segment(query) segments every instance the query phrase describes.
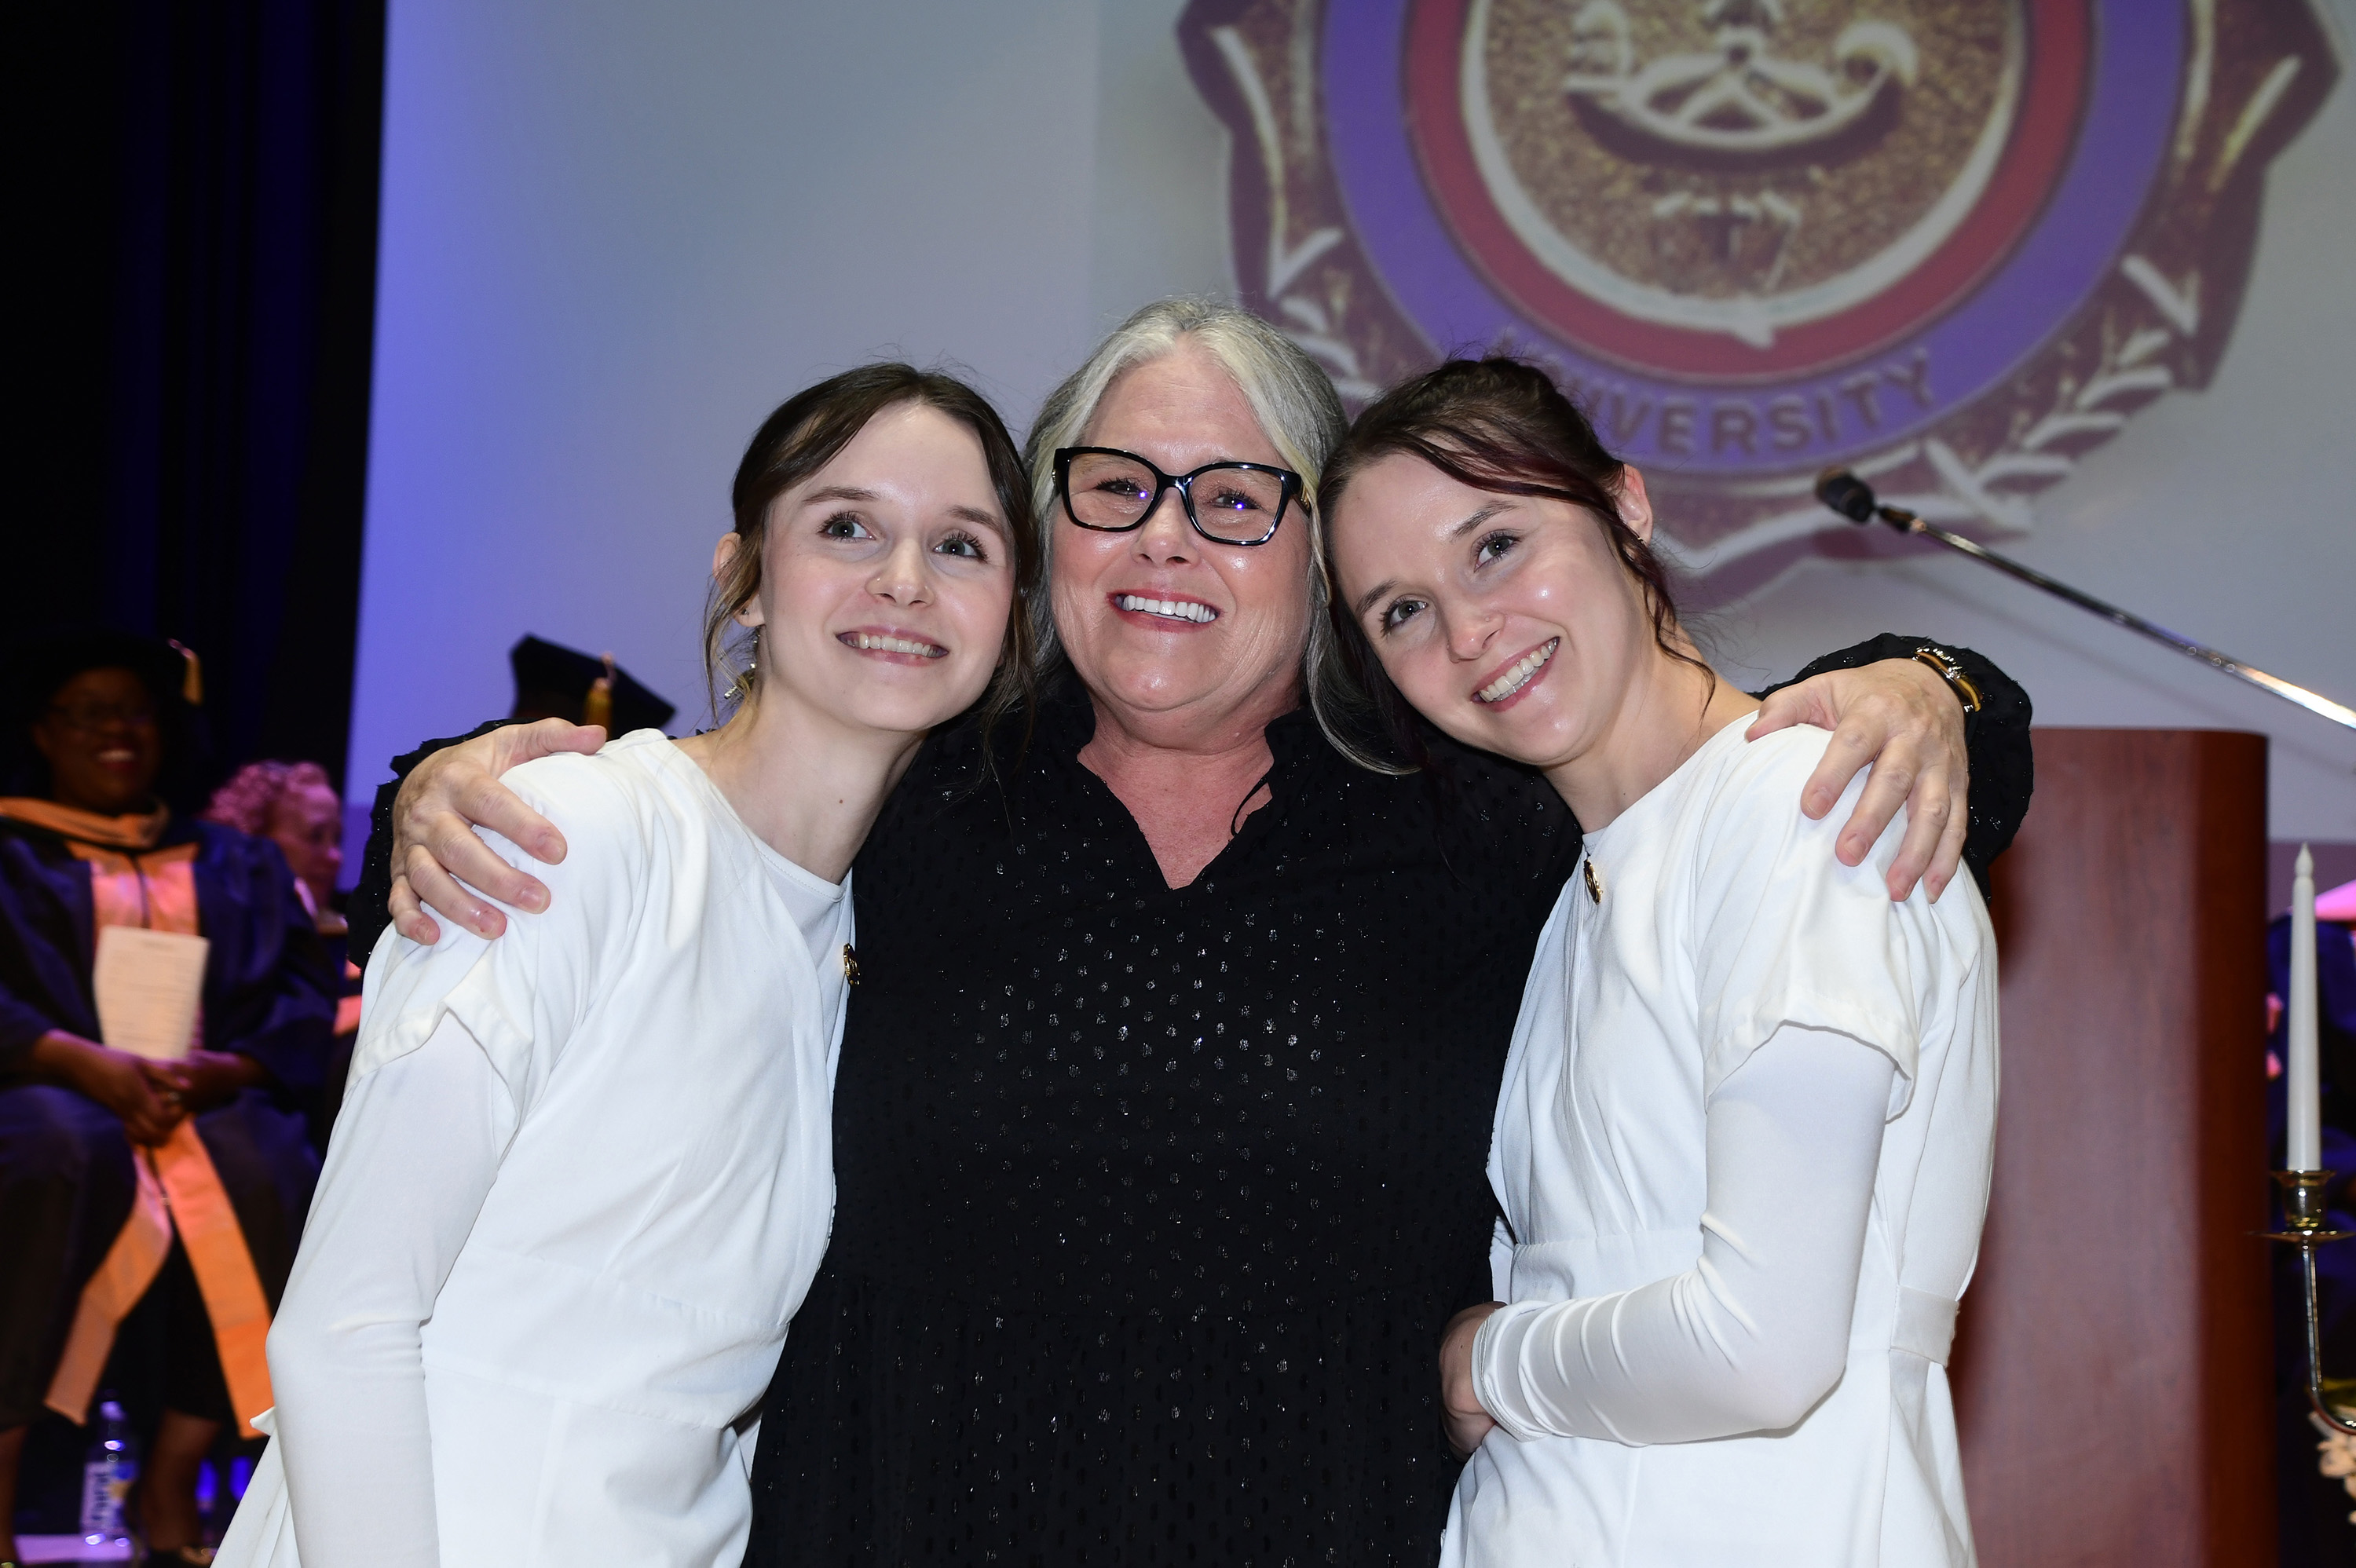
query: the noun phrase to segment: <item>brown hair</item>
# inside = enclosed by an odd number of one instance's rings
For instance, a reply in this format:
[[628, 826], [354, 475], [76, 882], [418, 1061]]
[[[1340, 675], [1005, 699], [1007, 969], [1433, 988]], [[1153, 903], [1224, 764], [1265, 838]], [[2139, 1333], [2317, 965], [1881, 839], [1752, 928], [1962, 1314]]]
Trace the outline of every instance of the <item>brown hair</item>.
[[1036, 692], [1036, 657], [1026, 603], [1034, 595], [1044, 560], [1022, 457], [998, 414], [982, 395], [955, 378], [897, 362], [879, 362], [837, 375], [794, 395], [771, 413], [753, 437], [735, 475], [731, 494], [734, 530], [742, 541], [712, 589], [705, 616], [702, 646], [708, 690], [716, 718], [723, 699], [721, 671], [729, 670], [728, 697], [749, 692], [755, 676], [748, 656], [741, 674], [727, 645], [734, 614], [750, 603], [760, 589], [767, 514], [776, 498], [830, 463], [876, 415], [908, 403], [936, 409], [967, 427], [978, 440], [1006, 528], [1016, 591], [996, 672], [979, 706], [984, 734], [1018, 706], [1028, 714]]
[[1331, 521], [1345, 490], [1368, 466], [1391, 454], [1416, 457], [1460, 483], [1489, 493], [1551, 498], [1589, 513], [1642, 592], [1658, 647], [1676, 659], [1708, 670], [1682, 643], [1667, 571], [1655, 551], [1620, 517], [1625, 464], [1606, 450], [1588, 419], [1543, 370], [1520, 359], [1502, 357], [1450, 360], [1394, 388], [1363, 411], [1324, 472], [1323, 498], [1329, 523], [1318, 569], [1326, 575], [1333, 635], [1311, 678], [1312, 705], [1332, 744], [1363, 766], [1394, 773], [1418, 771], [1431, 760], [1419, 717], [1392, 684], [1335, 581]]

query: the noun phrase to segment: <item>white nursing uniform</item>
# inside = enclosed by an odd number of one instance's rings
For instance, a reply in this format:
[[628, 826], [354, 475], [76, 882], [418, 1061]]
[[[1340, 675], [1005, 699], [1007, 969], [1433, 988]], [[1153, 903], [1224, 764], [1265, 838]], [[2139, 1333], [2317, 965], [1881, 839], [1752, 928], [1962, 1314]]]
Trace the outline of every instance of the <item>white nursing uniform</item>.
[[616, 740], [595, 757], [557, 756], [519, 767], [504, 782], [564, 831], [570, 852], [559, 866], [531, 866], [552, 891], [546, 913], [509, 912], [509, 934], [487, 944], [447, 923], [431, 949], [389, 934], [371, 958], [351, 1080], [298, 1259], [270, 1339], [276, 1434], [237, 1513], [220, 1563], [518, 1568], [539, 1564], [734, 1565], [743, 1556], [752, 1511], [748, 1478], [758, 1404], [827, 1242], [832, 1206], [830, 1097], [844, 1001], [843, 946], [851, 939], [849, 891], [795, 866], [750, 834], [694, 762], [651, 730]]
[[[1986, 1213], [1997, 1099], [1997, 980], [1993, 932], [1971, 879], [1893, 904], [1883, 879], [1902, 837], [1902, 816], [1858, 869], [1839, 866], [1833, 848], [1863, 781], [1819, 823], [1802, 817], [1795, 803], [1829, 736], [1803, 727], [1746, 743], [1738, 720], [1588, 842], [1541, 938], [1505, 1073], [1490, 1168], [1512, 1243], [1498, 1254], [1500, 1310], [1483, 1324], [1473, 1349], [1474, 1391], [1498, 1423], [1462, 1474], [1442, 1555], [1455, 1568], [1687, 1568], [1700, 1564], [1968, 1564], [1973, 1559], [1944, 1361]], [[1813, 1125], [1814, 1107], [1846, 1096], [1854, 1114]]]

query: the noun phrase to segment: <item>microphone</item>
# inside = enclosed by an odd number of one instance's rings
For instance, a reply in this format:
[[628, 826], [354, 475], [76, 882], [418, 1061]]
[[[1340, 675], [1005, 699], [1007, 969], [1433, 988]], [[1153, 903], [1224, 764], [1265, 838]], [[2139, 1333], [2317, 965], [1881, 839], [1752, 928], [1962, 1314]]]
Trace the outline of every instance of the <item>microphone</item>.
[[2356, 710], [2188, 638], [2055, 580], [1960, 535], [1931, 524], [1907, 509], [1880, 503], [1869, 485], [1847, 467], [1826, 468], [1817, 478], [1814, 494], [1829, 508], [1862, 527], [1879, 519], [1901, 533], [1930, 539], [2133, 631], [2351, 730], [2356, 730]]
[[1875, 516], [1876, 497], [1870, 487], [1847, 468], [1833, 467], [1826, 469], [1818, 477], [1815, 491], [1820, 501], [1835, 511], [1859, 524], [1869, 522]]

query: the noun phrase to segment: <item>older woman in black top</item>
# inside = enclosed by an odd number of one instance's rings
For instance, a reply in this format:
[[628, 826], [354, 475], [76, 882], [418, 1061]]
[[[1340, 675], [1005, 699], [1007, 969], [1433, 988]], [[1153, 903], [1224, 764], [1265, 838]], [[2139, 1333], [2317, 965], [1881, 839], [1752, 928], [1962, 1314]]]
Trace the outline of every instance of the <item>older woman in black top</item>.
[[[1487, 1298], [1492, 1201], [1483, 1178], [1491, 1113], [1533, 943], [1577, 850], [1579, 830], [1542, 780], [1459, 752], [1420, 777], [1367, 772], [1335, 754], [1302, 707], [1302, 656], [1324, 624], [1311, 542], [1316, 475], [1344, 429], [1331, 384], [1279, 334], [1238, 310], [1173, 301], [1141, 311], [1050, 400], [1031, 439], [1033, 473], [1054, 530], [1052, 612], [1039, 628], [1066, 656], [1025, 751], [1008, 738], [988, 769], [970, 732], [942, 737], [916, 762], [857, 864], [861, 965], [836, 1084], [837, 1219], [830, 1260], [790, 1333], [758, 1446], [752, 1563], [1423, 1563], [1433, 1559], [1455, 1470], [1439, 1425], [1431, 1366], [1440, 1330], [1458, 1307]], [[1905, 882], [1952, 876], [1962, 842], [1963, 708], [1909, 641], [1880, 639], [1774, 704], [1783, 720], [1839, 718], [1852, 763], [1884, 759], [1847, 848], [1858, 852], [1914, 788]], [[545, 725], [485, 734], [418, 767], [401, 795], [398, 912], [413, 935], [433, 930], [417, 901], [487, 934], [499, 914], [444, 870], [521, 908], [545, 896], [475, 845], [460, 810], [552, 859], [562, 845], [488, 776], [526, 755], [584, 737]], [[1983, 775], [1969, 857], [1979, 866], [2008, 838], [2026, 796], [2026, 700], [1989, 666], [1959, 654], [1977, 687]], [[1819, 813], [1847, 775], [1811, 784]]]

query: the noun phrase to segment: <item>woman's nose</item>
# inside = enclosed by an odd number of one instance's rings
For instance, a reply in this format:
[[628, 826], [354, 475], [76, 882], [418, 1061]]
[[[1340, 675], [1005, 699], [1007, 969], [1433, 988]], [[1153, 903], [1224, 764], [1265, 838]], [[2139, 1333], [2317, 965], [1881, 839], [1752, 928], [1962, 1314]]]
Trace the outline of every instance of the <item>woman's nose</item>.
[[1471, 660], [1480, 657], [1486, 650], [1503, 622], [1503, 616], [1492, 611], [1458, 609], [1445, 612], [1451, 652], [1459, 660]]
[[928, 557], [920, 540], [905, 539], [893, 549], [869, 583], [871, 592], [902, 605], [929, 601]]
[[1191, 558], [1193, 532], [1180, 495], [1174, 487], [1165, 490], [1137, 530], [1137, 550], [1147, 559], [1158, 563], [1182, 560]]

